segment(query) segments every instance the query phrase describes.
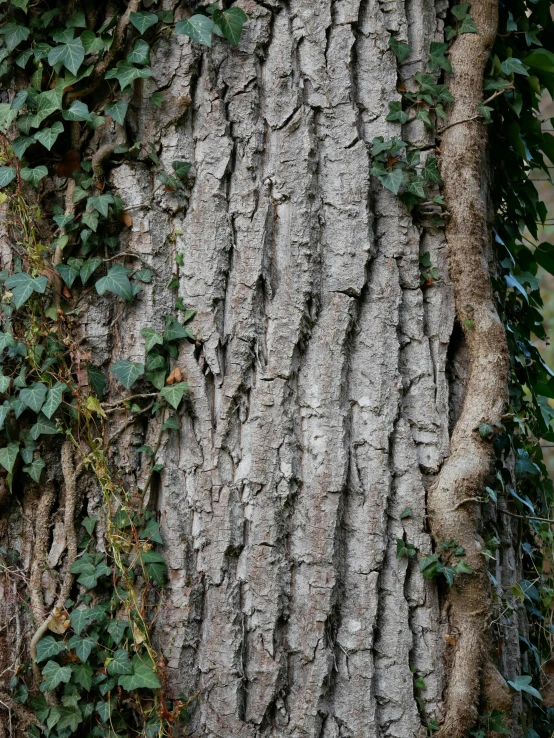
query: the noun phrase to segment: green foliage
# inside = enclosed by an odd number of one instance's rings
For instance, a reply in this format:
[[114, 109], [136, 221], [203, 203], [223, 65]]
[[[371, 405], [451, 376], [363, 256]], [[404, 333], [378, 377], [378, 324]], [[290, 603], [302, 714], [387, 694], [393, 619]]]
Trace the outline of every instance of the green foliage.
[[[497, 596], [496, 607], [502, 618], [517, 619], [517, 602], [524, 603], [531, 626], [529, 639], [522, 639], [522, 648], [531, 673], [509, 681], [510, 687], [535, 700], [530, 717], [520, 716], [527, 736], [546, 738], [554, 731], [554, 715], [540, 704], [541, 695], [531, 684], [534, 677], [540, 680], [540, 664], [551, 657], [551, 608], [554, 597], [553, 563], [554, 535], [550, 521], [553, 516], [553, 486], [545, 468], [540, 441], [554, 442], [553, 418], [554, 376], [541, 357], [533, 341], [546, 339], [541, 312], [543, 306], [537, 275], [539, 266], [554, 275], [554, 247], [546, 242], [539, 243], [537, 226], [545, 222], [547, 211], [534, 186], [534, 172], [542, 172], [552, 182], [550, 163], [554, 165], [554, 137], [541, 128], [540, 103], [544, 89], [554, 96], [554, 27], [549, 0], [508, 0], [500, 4], [499, 33], [491, 55], [485, 83], [485, 97], [474, 112], [490, 125], [490, 159], [494, 162], [492, 190], [497, 213], [495, 235], [500, 272], [493, 281], [500, 314], [506, 328], [511, 360], [510, 407], [501, 428], [483, 421], [476, 430], [482, 440], [492, 444], [496, 454], [496, 484], [486, 488], [484, 500], [495, 506], [501, 497], [513, 506], [524, 523], [522, 552], [529, 579], [514, 584], [509, 595]], [[447, 44], [459, 34], [478, 32], [467, 2], [452, 6], [453, 24], [445, 29], [446, 43], [432, 43], [429, 51], [428, 72], [417, 72], [412, 79], [418, 89], [403, 93], [401, 102], [390, 102], [388, 120], [402, 125], [419, 118], [429, 130], [435, 130], [438, 120], [448, 121], [444, 108], [453, 100], [438, 75], [451, 70]], [[374, 139], [372, 172], [389, 190], [405, 198], [409, 193], [408, 208], [418, 204], [426, 192], [418, 191], [419, 163], [411, 164], [409, 146], [395, 138], [387, 142], [382, 139]], [[472, 573], [463, 559], [464, 551], [453, 542], [443, 542], [435, 553], [419, 558], [419, 568], [425, 578], [443, 576], [450, 585], [456, 575]], [[496, 710], [480, 717], [478, 728], [471, 734], [478, 738], [494, 733], [509, 734], [504, 714]], [[488, 542], [481, 553], [493, 562], [500, 536], [494, 514], [483, 534]], [[422, 285], [435, 280], [428, 253], [421, 258]], [[411, 49], [391, 38], [389, 44], [401, 63]], [[466, 331], [475, 328], [472, 315], [463, 319]], [[497, 594], [500, 590], [492, 568], [489, 574]], [[398, 542], [399, 555], [407, 555], [403, 541]], [[427, 180], [440, 186], [440, 177], [435, 179]]]
[[243, 27], [247, 20], [247, 16], [241, 8], [235, 7], [222, 11], [212, 5], [207, 9], [211, 17], [199, 14], [192, 15], [189, 19], [177, 22], [175, 29], [177, 33], [186, 35], [201, 45], [211, 46], [213, 34], [222, 36], [237, 46], [241, 36]]
[[[111, 118], [124, 127], [130, 100], [120, 92], [131, 91], [136, 81], [151, 78], [151, 46], [173, 28], [173, 12], [140, 8], [130, 15], [123, 46], [116, 37], [117, 14], [104, 26], [87, 27], [88, 18], [79, 6], [69, 16], [61, 6], [50, 9], [44, 1], [10, 0], [0, 18], [0, 82], [10, 85], [16, 71], [18, 91], [12, 103], [0, 103], [0, 203], [6, 202], [19, 247], [13, 272], [1, 272], [0, 324], [0, 464], [6, 472], [9, 488], [20, 473], [39, 485], [46, 465], [40, 453], [56, 434], [71, 441], [102, 492], [104, 553], [95, 551], [96, 517], [84, 517], [78, 557], [70, 564], [75, 585], [66, 603], [67, 619], [55, 635], [49, 632], [37, 643], [36, 660], [43, 676], [39, 694], [30, 695], [26, 682], [29, 664], [11, 683], [12, 699], [33, 710], [49, 738], [66, 738], [75, 734], [118, 737], [129, 733], [163, 737], [174, 734], [189, 701], [167, 696], [161, 662], [150, 639], [150, 629], [167, 575], [165, 559], [154, 547], [162, 542], [159, 524], [141, 505], [153, 477], [164, 469], [155, 457], [163, 434], [180, 428], [176, 419], [165, 414], [179, 406], [188, 388], [176, 364], [180, 342], [194, 338], [187, 324], [195, 314], [180, 301], [176, 305], [185, 315], [166, 315], [161, 326], [144, 329], [145, 364], [122, 359], [111, 366], [111, 391], [125, 393], [105, 407], [106, 371], [77, 357], [73, 332], [81, 294], [92, 291], [91, 299], [122, 298], [122, 309], [133, 301], [143, 285], [152, 282], [152, 272], [146, 265], [133, 271], [117, 251], [118, 235], [129, 219], [120, 200], [106, 186], [103, 171], [71, 148]], [[124, 409], [134, 418], [148, 411], [160, 415], [159, 443], [142, 458], [148, 475], [142, 490], [127, 490], [117, 481], [122, 475], [108, 463], [106, 446], [113, 407]], [[216, 5], [175, 25], [175, 31], [210, 46], [214, 34], [237, 46], [247, 17], [240, 8], [220, 9]], [[71, 207], [59, 200], [44, 213], [28, 202], [29, 187], [40, 190], [54, 160], [61, 181], [75, 180]], [[174, 161], [171, 174], [158, 173], [167, 190], [182, 193], [189, 181], [191, 163]], [[38, 220], [49, 217], [54, 238], [47, 244], [40, 243]], [[113, 156], [135, 156], [142, 144], [117, 146]], [[21, 132], [10, 145], [4, 133], [13, 125]], [[162, 106], [164, 93], [154, 92], [149, 98], [152, 105]], [[150, 160], [160, 168], [155, 146], [151, 145]], [[140, 381], [140, 397], [125, 395]], [[0, 559], [7, 572], [12, 564], [0, 550]], [[35, 725], [28, 732], [35, 738], [42, 734]], [[53, 702], [41, 693], [57, 693]]]
[[[530, 636], [521, 644], [530, 674], [514, 678], [509, 684], [534, 702], [528, 721], [529, 735], [550, 736], [554, 729], [554, 715], [540, 704], [540, 694], [530, 683], [535, 679], [540, 683], [540, 663], [551, 656], [549, 631], [554, 582], [551, 575], [554, 538], [551, 525], [538, 519], [553, 517], [553, 487], [545, 466], [540, 441], [554, 442], [551, 401], [554, 397], [554, 379], [534, 344], [534, 339], [546, 339], [542, 315], [543, 305], [537, 274], [539, 266], [554, 273], [554, 252], [551, 244], [539, 242], [537, 226], [546, 220], [547, 210], [539, 198], [533, 181], [541, 170], [551, 182], [552, 135], [542, 130], [540, 104], [544, 89], [554, 93], [554, 25], [547, 0], [510, 0], [500, 6], [499, 31], [487, 72], [486, 89], [498, 93], [494, 100], [486, 102], [489, 111], [483, 112], [486, 123], [490, 120], [489, 133], [492, 160], [502, 163], [493, 169], [493, 190], [497, 211], [495, 238], [501, 270], [494, 284], [498, 297], [500, 314], [506, 326], [511, 361], [510, 402], [505, 427], [491, 437], [497, 457], [495, 486], [486, 490], [495, 504], [502, 497], [510, 501], [517, 514], [530, 517], [522, 526], [522, 554], [527, 578], [513, 585], [510, 593], [497, 599], [496, 608], [511, 620], [516, 618], [517, 603], [523, 602], [530, 624]], [[515, 476], [504, 461], [507, 457], [515, 459]], [[495, 525], [491, 522], [489, 535], [498, 537]]]

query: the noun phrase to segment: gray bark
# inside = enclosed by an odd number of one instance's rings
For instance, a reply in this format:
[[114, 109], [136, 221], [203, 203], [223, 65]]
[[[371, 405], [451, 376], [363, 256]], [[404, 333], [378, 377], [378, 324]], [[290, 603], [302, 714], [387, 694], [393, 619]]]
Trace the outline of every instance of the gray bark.
[[[424, 736], [429, 718], [442, 719], [444, 624], [435, 584], [422, 578], [414, 561], [396, 557], [396, 539], [403, 538], [424, 554], [432, 551], [426, 516], [426, 491], [441, 467], [449, 446], [449, 388], [446, 357], [455, 318], [443, 232], [416, 225], [401, 203], [370, 176], [370, 143], [375, 136], [401, 136], [399, 124], [386, 122], [389, 101], [398, 100], [396, 60], [387, 45], [391, 32], [414, 49], [400, 71], [405, 79], [423, 66], [430, 41], [441, 40], [445, 1], [293, 0], [289, 2], [238, 0], [250, 17], [237, 51], [217, 38], [211, 50], [202, 49], [182, 35], [159, 39], [152, 55], [153, 78], [135, 89], [129, 115], [134, 138], [145, 145], [138, 161], [114, 167], [109, 179], [134, 221], [122, 237], [122, 251], [139, 254], [155, 275], [131, 307], [92, 296], [82, 319], [83, 350], [104, 366], [117, 359], [145, 360], [141, 327], [163, 328], [163, 315], [172, 311], [175, 295], [166, 285], [178, 270], [180, 297], [198, 312], [193, 323], [197, 346], [183, 345], [177, 362], [192, 390], [181, 416], [182, 432], [164, 435], [159, 457], [164, 469], [149, 501], [160, 513], [170, 580], [155, 631], [175, 693], [200, 691], [190, 734], [207, 738], [407, 738]], [[134, 449], [158, 436], [155, 421], [144, 427], [130, 426], [118, 439], [113, 458], [132, 480], [143, 481], [147, 473]], [[168, 173], [174, 159], [193, 162], [191, 184], [185, 195], [161, 189], [146, 157], [151, 141]], [[419, 257], [428, 251], [441, 280], [420, 288]], [[402, 131], [402, 138], [420, 146], [433, 145], [419, 122]], [[90, 515], [100, 509], [98, 494], [90, 486], [84, 503]], [[159, 112], [145, 101], [158, 88], [166, 98]], [[101, 128], [91, 151], [120, 134]], [[417, 707], [414, 674], [426, 680]], [[175, 254], [184, 254], [184, 268], [174, 265]], [[51, 558], [63, 544], [53, 536]], [[113, 378], [112, 400], [122, 391]], [[463, 378], [463, 360], [455, 373]]]
[[[194, 322], [198, 350], [184, 349], [179, 362], [193, 391], [180, 440], [168, 439], [158, 500], [172, 583], [158, 631], [174, 684], [202, 692], [196, 727], [205, 736], [420, 736], [422, 722], [414, 696], [412, 669], [425, 678], [425, 713], [436, 716], [442, 687], [442, 642], [436, 593], [405, 559], [396, 559], [396, 539], [404, 536], [424, 553], [432, 550], [425, 522], [425, 479], [437, 472], [448, 446], [446, 355], [454, 314], [441, 234], [417, 229], [398, 200], [370, 178], [369, 144], [375, 135], [400, 135], [398, 125], [385, 122], [389, 101], [397, 98], [397, 62], [387, 47], [391, 31], [412, 42], [414, 60], [422, 58], [443, 24], [430, 3], [314, 2], [307, 0], [273, 7], [244, 3], [250, 19], [238, 52], [221, 43], [203, 55], [186, 40], [174, 38], [158, 47], [154, 64], [157, 87], [165, 87], [162, 130], [146, 108], [136, 109], [136, 139], [162, 140], [160, 155], [168, 170], [173, 159], [194, 161], [194, 183], [185, 203], [172, 194], [157, 193], [151, 206], [133, 211], [134, 225], [126, 251], [140, 251], [157, 269], [161, 278], [134, 311], [128, 312], [112, 357], [143, 356], [137, 329], [146, 324], [159, 328], [172, 252], [184, 253], [179, 295], [199, 312]], [[139, 165], [115, 169], [112, 180], [130, 207], [150, 200], [153, 185], [147, 167]], [[441, 270], [441, 283], [420, 290], [419, 255], [427, 250]], [[412, 507], [413, 518], [399, 520], [405, 507]], [[174, 246], [166, 239], [173, 228], [178, 232]], [[410, 75], [420, 63], [415, 61], [404, 69]], [[183, 115], [182, 100], [192, 100]]]

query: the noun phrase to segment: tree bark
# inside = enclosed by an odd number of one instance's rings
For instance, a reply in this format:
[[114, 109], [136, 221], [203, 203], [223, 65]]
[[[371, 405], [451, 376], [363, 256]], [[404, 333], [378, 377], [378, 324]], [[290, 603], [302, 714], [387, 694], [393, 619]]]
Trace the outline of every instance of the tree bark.
[[[141, 328], [161, 329], [176, 296], [167, 286], [174, 273], [179, 279], [178, 296], [197, 313], [192, 324], [196, 346], [182, 345], [177, 363], [192, 390], [180, 417], [182, 431], [164, 438], [157, 458], [165, 466], [151, 491], [150, 507], [159, 511], [170, 579], [155, 629], [156, 642], [168, 661], [169, 683], [174, 692], [200, 693], [190, 733], [207, 738], [424, 738], [431, 718], [441, 722], [448, 671], [447, 641], [453, 637], [435, 583], [423, 579], [414, 560], [396, 557], [398, 538], [413, 544], [423, 555], [433, 551], [425, 499], [449, 453], [450, 436], [464, 393], [464, 350], [454, 330], [455, 308], [443, 230], [415, 223], [401, 202], [369, 175], [371, 142], [375, 136], [398, 136], [416, 146], [434, 148], [434, 138], [418, 120], [404, 127], [386, 121], [388, 102], [401, 99], [396, 84], [424, 67], [430, 41], [442, 41], [446, 3], [416, 0], [394, 3], [365, 0], [238, 0], [249, 17], [238, 50], [217, 39], [208, 51], [182, 36], [161, 37], [153, 48], [153, 79], [136, 82], [128, 116], [127, 140], [144, 144], [138, 160], [104, 168], [134, 223], [120, 238], [130, 265], [147, 264], [155, 275], [131, 306], [90, 294], [81, 319], [82, 350], [104, 367], [119, 359], [145, 361]], [[146, 474], [135, 448], [159, 435], [158, 421], [126, 427], [112, 445], [113, 462], [138, 484]], [[19, 547], [30, 566], [33, 547], [31, 528], [38, 492], [32, 485], [4, 515], [4, 538]], [[187, 192], [167, 192], [156, 180], [148, 156], [151, 143], [168, 173], [175, 159], [194, 163]], [[391, 34], [410, 43], [413, 51], [399, 69], [388, 44]], [[421, 287], [419, 259], [428, 251], [441, 279]], [[94, 515], [101, 503], [93, 485], [84, 484], [78, 494], [84, 511]], [[120, 138], [114, 123], [96, 131], [89, 154]], [[6, 654], [11, 651], [15, 606], [6, 605]], [[145, 103], [155, 89], [166, 97], [160, 111]], [[518, 660], [517, 632], [508, 640], [513, 646], [508, 672]], [[54, 529], [48, 544], [52, 561], [57, 543]], [[424, 678], [425, 690], [414, 689], [414, 676]], [[63, 519], [63, 509], [56, 508], [52, 522]], [[56, 604], [46, 595], [44, 608]], [[173, 259], [182, 253], [182, 268]]]

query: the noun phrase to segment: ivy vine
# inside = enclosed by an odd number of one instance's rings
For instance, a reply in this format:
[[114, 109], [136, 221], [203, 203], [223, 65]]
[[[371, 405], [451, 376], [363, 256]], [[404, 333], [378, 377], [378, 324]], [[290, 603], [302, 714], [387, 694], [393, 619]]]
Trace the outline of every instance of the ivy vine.
[[[35, 605], [42, 600], [39, 584], [28, 578], [27, 602], [34, 608], [35, 632], [30, 645], [31, 662], [17, 665], [9, 686], [11, 703], [19, 706], [30, 737], [68, 738], [75, 734], [114, 738], [125, 735], [170, 736], [186, 718], [194, 695], [173, 695], [168, 688], [165, 662], [152, 643], [151, 630], [159, 605], [168, 567], [156, 546], [162, 543], [158, 521], [144, 505], [153, 479], [163, 468], [156, 458], [164, 434], [180, 428], [175, 413], [189, 388], [176, 362], [180, 341], [195, 341], [189, 324], [195, 314], [178, 298], [161, 331], [143, 327], [145, 363], [118, 360], [108, 368], [123, 388], [120, 399], [106, 402], [107, 376], [80, 349], [75, 333], [83, 300], [93, 288], [100, 298], [109, 292], [129, 305], [153, 275], [147, 263], [133, 269], [125, 264], [126, 254], [118, 251], [118, 234], [133, 221], [107, 183], [103, 166], [112, 157], [134, 157], [141, 143], [127, 143], [125, 134], [87, 160], [81, 153], [93, 132], [111, 121], [123, 131], [134, 83], [151, 77], [150, 49], [158, 37], [176, 32], [209, 47], [216, 35], [236, 46], [248, 17], [239, 7], [221, 8], [218, 2], [187, 18], [174, 22], [173, 11], [142, 9], [138, 0], [129, 2], [123, 15], [107, 4], [105, 20], [70, 3], [53, 8], [43, 1], [9, 0], [0, 19], [0, 81], [15, 92], [10, 103], [0, 103], [0, 203], [5, 209], [13, 244], [13, 268], [0, 273], [0, 463], [3, 483], [9, 490], [20, 473], [41, 485], [45, 477], [44, 451], [51, 436], [60, 438], [65, 494], [66, 561], [56, 605], [45, 618]], [[126, 487], [123, 472], [112, 465], [107, 452], [118, 432], [111, 421], [114, 412], [125, 407], [132, 422], [142, 416], [155, 416], [159, 426], [158, 444], [137, 449], [148, 461], [146, 480], [141, 489]], [[102, 494], [102, 517], [83, 517], [75, 529], [77, 479], [83, 474], [92, 474]], [[151, 145], [149, 159], [158, 170], [157, 179], [168, 192], [185, 188], [192, 164], [175, 160], [170, 174], [164, 171]], [[55, 164], [56, 175], [66, 180], [65, 201], [42, 208], [41, 183]], [[0, 576], [18, 581], [24, 574], [16, 552], [1, 549]], [[163, 92], [152, 93], [149, 105], [163, 106]], [[181, 254], [168, 289], [177, 288]]]
[[[554, 732], [554, 709], [543, 707], [540, 686], [545, 681], [543, 666], [552, 656], [554, 625], [552, 617], [554, 545], [554, 489], [543, 459], [542, 442], [554, 442], [554, 372], [546, 365], [533, 341], [548, 339], [543, 323], [539, 268], [554, 275], [554, 244], [539, 241], [539, 227], [544, 224], [548, 213], [534, 186], [534, 173], [540, 170], [551, 184], [554, 167], [554, 119], [544, 119], [542, 102], [546, 91], [554, 98], [554, 27], [549, 0], [501, 0], [498, 36], [491, 54], [485, 84], [486, 97], [475, 109], [475, 119], [482, 119], [488, 125], [493, 198], [496, 214], [494, 229], [497, 269], [493, 279], [499, 311], [506, 329], [510, 353], [510, 404], [501, 427], [483, 423], [476, 430], [494, 446], [496, 458], [495, 478], [476, 501], [486, 506], [483, 555], [493, 564], [499, 554], [503, 534], [499, 521], [508, 517], [519, 530], [525, 577], [505, 591], [495, 577], [492, 564], [489, 572], [495, 600], [493, 622], [517, 626], [517, 609], [524, 604], [530, 626], [529, 638], [520, 637], [524, 672], [508, 682], [509, 687], [525, 696], [527, 703], [518, 717], [525, 738], [546, 738]], [[445, 43], [431, 43], [427, 71], [414, 74], [408, 92], [401, 82], [402, 101], [390, 102], [387, 120], [403, 125], [416, 118], [435, 134], [440, 147], [440, 132], [451, 125], [447, 115], [450, 94], [438, 75], [452, 71], [448, 57], [449, 42], [462, 33], [478, 33], [467, 2], [451, 7], [452, 23], [445, 28]], [[445, 204], [440, 197], [440, 167], [433, 163], [432, 176], [425, 172], [417, 149], [395, 137], [385, 142], [381, 136], [373, 141], [374, 164], [372, 172], [420, 218], [426, 207]], [[438, 551], [419, 560], [421, 574], [435, 578], [441, 572], [451, 584], [457, 571], [444, 562], [445, 547], [456, 542], [440, 542]], [[483, 738], [492, 733], [509, 734], [508, 715], [496, 709], [491, 714], [482, 710], [479, 724], [470, 735]], [[422, 286], [430, 286], [439, 278], [438, 270], [433, 271], [428, 253], [421, 258]], [[411, 51], [408, 44], [392, 37], [388, 44], [401, 64]], [[401, 538], [397, 541], [397, 556], [415, 558], [419, 552]], [[439, 225], [448, 214], [435, 213], [433, 225]], [[428, 725], [431, 735], [440, 726]]]

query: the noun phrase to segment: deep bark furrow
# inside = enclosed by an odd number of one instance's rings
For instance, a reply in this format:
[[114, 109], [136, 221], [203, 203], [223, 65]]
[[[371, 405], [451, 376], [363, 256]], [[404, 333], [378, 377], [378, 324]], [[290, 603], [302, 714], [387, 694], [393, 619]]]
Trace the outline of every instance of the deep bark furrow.
[[[425, 492], [442, 466], [449, 447], [446, 361], [455, 313], [443, 234], [415, 223], [401, 202], [370, 175], [372, 138], [400, 136], [399, 124], [386, 121], [389, 101], [399, 100], [397, 62], [387, 45], [391, 34], [410, 41], [414, 50], [399, 72], [403, 77], [423, 67], [430, 41], [440, 39], [443, 7], [426, 0], [327, 0], [237, 1], [250, 15], [238, 49], [217, 38], [208, 50], [177, 34], [157, 39], [152, 55], [154, 77], [139, 84], [129, 111], [129, 132], [137, 142], [160, 141], [157, 151], [167, 173], [175, 160], [193, 163], [185, 191], [169, 192], [157, 182], [146, 152], [112, 169], [109, 182], [134, 220], [120, 240], [128, 265], [151, 267], [153, 279], [130, 305], [90, 295], [82, 321], [83, 351], [90, 350], [96, 366], [120, 359], [144, 362], [143, 327], [164, 331], [164, 315], [173, 313], [176, 295], [197, 312], [192, 325], [197, 343], [181, 345], [176, 361], [191, 391], [178, 412], [181, 431], [164, 435], [157, 460], [164, 467], [147, 503], [159, 511], [170, 578], [155, 629], [156, 645], [168, 660], [169, 687], [176, 693], [200, 691], [191, 730], [198, 738], [414, 738], [423, 734], [427, 720], [442, 717], [444, 631], [435, 584], [422, 579], [415, 562], [395, 555], [399, 537], [430, 554]], [[159, 420], [145, 420], [127, 428], [109, 451], [132, 485], [145, 483], [149, 460], [133, 451], [143, 443], [156, 446]], [[421, 289], [419, 258], [428, 251], [442, 279]], [[421, 121], [406, 127], [404, 139], [425, 147], [434, 143]], [[54, 558], [59, 525], [47, 543], [39, 541], [40, 556]], [[165, 89], [160, 112], [142, 103], [156, 89]], [[416, 705], [411, 667], [428, 685]], [[108, 145], [118, 132], [108, 125], [93, 144]], [[89, 515], [100, 509], [99, 493], [87, 488]], [[121, 387], [110, 373], [110, 399], [121, 397]], [[10, 254], [1, 241], [0, 257], [5, 268]], [[178, 273], [178, 292], [166, 287]]]
[[[163, 488], [174, 487], [183, 473], [188, 512], [174, 519], [179, 490], [162, 492], [169, 553], [182, 616], [168, 615], [159, 636], [173, 632], [170, 666], [175, 682], [195, 682], [182, 668], [198, 665], [203, 696], [196, 719], [206, 735], [323, 735], [379, 735], [378, 722], [416, 732], [417, 717], [411, 680], [403, 680], [390, 708], [375, 705], [375, 689], [389, 667], [408, 675], [411, 638], [407, 604], [395, 620], [402, 629], [402, 655], [398, 660], [387, 633], [380, 634], [383, 656], [374, 651], [378, 609], [387, 611], [387, 580], [404, 590], [394, 553], [398, 523], [386, 529], [396, 464], [391, 453], [395, 424], [404, 411], [414, 433], [435, 432], [434, 386], [428, 351], [407, 349], [415, 377], [402, 379], [398, 323], [401, 303], [408, 324], [419, 309], [417, 347], [423, 332], [421, 309], [408, 298], [419, 285], [417, 238], [409, 260], [410, 288], [402, 290], [407, 266], [401, 265], [407, 220], [394, 198], [369, 184], [368, 142], [377, 134], [396, 130], [384, 121], [387, 100], [395, 98], [395, 60], [382, 57], [395, 16], [370, 5], [322, 9], [300, 1], [275, 16], [259, 74], [250, 59], [237, 54], [216, 65], [205, 58], [192, 103], [195, 179], [186, 215], [174, 214], [178, 250], [185, 252], [180, 289], [185, 301], [198, 309], [195, 326], [205, 365], [214, 378], [213, 424], [205, 377], [188, 355], [182, 358], [193, 394], [195, 439], [185, 418], [178, 471], [167, 458]], [[192, 564], [203, 575], [206, 598], [202, 614], [191, 602], [198, 585], [180, 599], [177, 590], [188, 577], [180, 573]], [[355, 71], [347, 67], [359, 13]], [[420, 390], [407, 388], [414, 401], [400, 402], [403, 382]], [[209, 86], [224, 90], [224, 99], [206, 95]], [[191, 145], [172, 138], [172, 153]], [[422, 449], [436, 444], [434, 438], [415, 440]], [[191, 536], [186, 549], [196, 555], [183, 555], [182, 535]], [[225, 367], [220, 364], [219, 346], [225, 346]], [[373, 234], [376, 212], [379, 216], [376, 245]], [[375, 13], [383, 25], [375, 36]], [[436, 622], [435, 602], [427, 622]], [[233, 262], [226, 256], [233, 238]], [[237, 160], [229, 169], [232, 147]], [[234, 235], [226, 218], [234, 218]], [[403, 443], [413, 443], [403, 430]]]

